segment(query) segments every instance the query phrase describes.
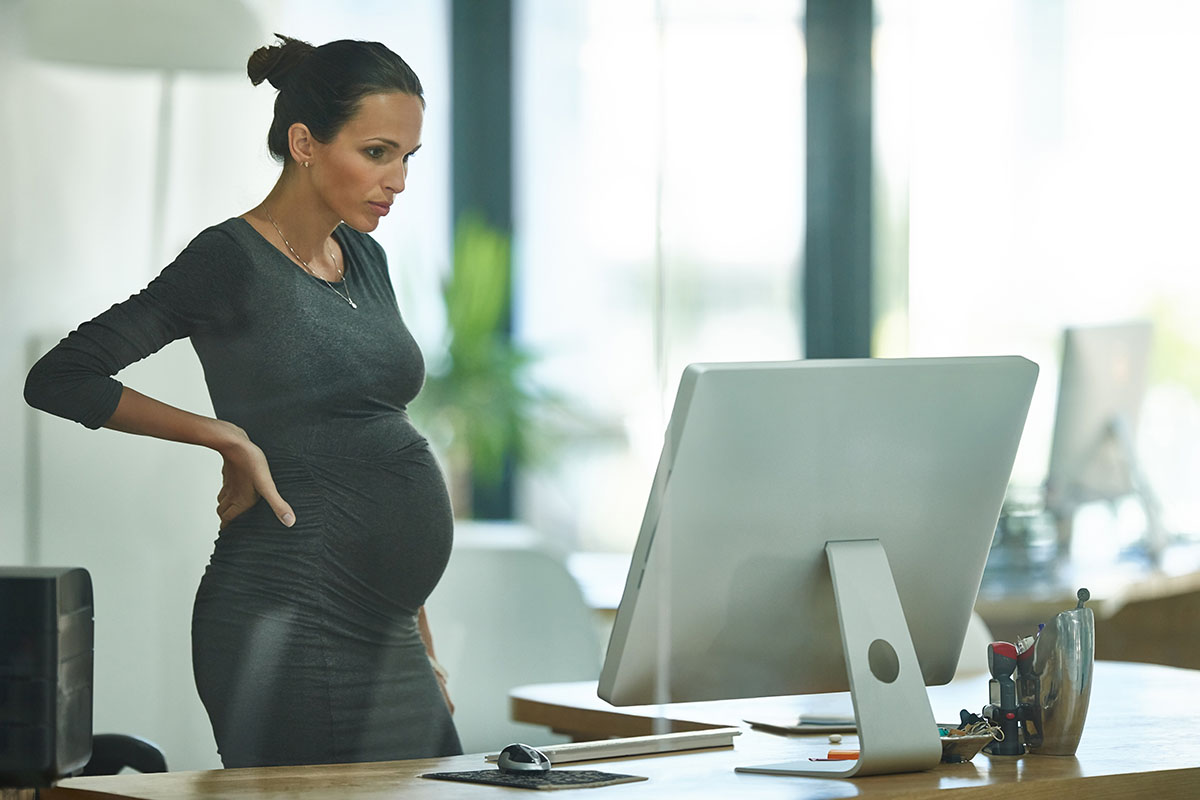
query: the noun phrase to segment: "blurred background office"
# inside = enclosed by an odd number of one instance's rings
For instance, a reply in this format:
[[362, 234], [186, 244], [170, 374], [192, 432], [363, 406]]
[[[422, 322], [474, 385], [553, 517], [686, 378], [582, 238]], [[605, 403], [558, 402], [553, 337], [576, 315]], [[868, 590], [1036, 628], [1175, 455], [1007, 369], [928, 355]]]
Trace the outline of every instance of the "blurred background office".
[[[198, 231], [257, 203], [279, 171], [264, 147], [273, 94], [245, 79], [245, 56], [277, 31], [318, 43], [338, 38], [382, 39], [421, 75], [428, 99], [423, 146], [396, 214], [374, 234], [387, 250], [402, 312], [428, 357], [432, 387], [459, 408], [417, 407], [451, 475], [462, 512], [534, 532], [559, 554], [627, 554], [635, 539], [680, 371], [692, 361], [1019, 353], [1043, 368], [1013, 477], [1014, 495], [1036, 498], [1048, 471], [1064, 328], [1144, 319], [1154, 328], [1135, 444], [1138, 464], [1155, 490], [1166, 530], [1184, 540], [1200, 529], [1200, 257], [1196, 245], [1200, 175], [1200, 5], [1186, 0], [808, 0], [252, 0], [194, 3], [172, 0], [0, 0], [0, 330], [6, 345], [0, 352], [0, 563], [85, 565], [96, 578], [98, 639], [121, 637], [122, 652], [97, 654], [97, 724], [156, 736], [178, 769], [217, 766], [206, 721], [191, 686], [187, 631], [192, 595], [213, 541], [220, 459], [205, 452], [84, 429], [28, 411], [19, 393], [30, 359], [75, 325], [142, 287]], [[210, 410], [196, 359], [184, 342], [122, 375], [133, 386], [200, 412]], [[1088, 556], [1113, 562], [1145, 529], [1137, 497], [1101, 505]], [[483, 314], [488, 371], [469, 361], [461, 308]], [[494, 304], [475, 302], [450, 280], [456, 271], [487, 287]], [[470, 405], [481, 380], [491, 404]], [[502, 401], [510, 415], [484, 415]]]

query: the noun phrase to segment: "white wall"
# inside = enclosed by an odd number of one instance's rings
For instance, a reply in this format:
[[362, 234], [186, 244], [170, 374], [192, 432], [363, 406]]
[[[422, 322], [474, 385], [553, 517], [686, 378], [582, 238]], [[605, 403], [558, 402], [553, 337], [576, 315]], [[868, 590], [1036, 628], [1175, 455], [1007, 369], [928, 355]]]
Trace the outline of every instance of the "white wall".
[[[146, 736], [161, 746], [172, 769], [220, 767], [209, 725], [191, 680], [190, 621], [192, 600], [217, 532], [212, 517], [220, 481], [221, 458], [210, 451], [105, 430], [90, 432], [75, 423], [43, 414], [31, 415], [32, 468], [26, 475], [32, 502], [26, 508], [34, 517], [33, 558], [39, 564], [85, 566], [91, 575], [95, 599], [94, 726], [96, 732], [130, 732]], [[200, 367], [189, 342], [179, 341], [121, 373], [123, 379], [165, 402], [211, 415]]]
[[[0, 522], [0, 563], [84, 566], [94, 575], [97, 616], [95, 728], [144, 734], [163, 745], [172, 770], [219, 767], [207, 722], [194, 691], [188, 643], [192, 597], [218, 528], [214, 508], [221, 461], [212, 453], [83, 427], [31, 412], [20, 396], [31, 353], [144, 286], [162, 266], [149, 253], [160, 77], [153, 72], [100, 69], [32, 61], [19, 53], [21, 13], [25, 0], [0, 0], [0, 312]], [[398, 211], [376, 236], [387, 248], [402, 306], [419, 339], [432, 340], [441, 322], [432, 298], [448, 249], [449, 90], [445, 4], [423, 1], [368, 3], [262, 0], [250, 3], [262, 21], [261, 42], [277, 31], [318, 43], [338, 38], [383, 40], [404, 56], [422, 77], [429, 102], [423, 148]], [[268, 86], [252, 87], [243, 74], [180, 74], [175, 84], [164, 247], [174, 254], [199, 230], [257, 205], [279, 174], [264, 145], [274, 95]], [[121, 379], [197, 412], [211, 412], [191, 345], [182, 341], [120, 375]]]
[[[23, 563], [25, 556], [24, 514], [23, 405], [20, 401], [18, 376], [24, 361], [22, 342], [23, 326], [15, 324], [19, 305], [14, 290], [0, 291], [0, 334], [4, 343], [0, 350], [0, 383], [5, 389], [0, 395], [0, 564]], [[11, 175], [18, 160], [17, 148], [14, 71], [15, 5], [11, 0], [0, 0], [0, 175]], [[17, 270], [13, 262], [15, 251], [11, 225], [6, 221], [14, 218], [17, 194], [9, 181], [0, 179], [0, 279], [6, 286], [16, 278]]]

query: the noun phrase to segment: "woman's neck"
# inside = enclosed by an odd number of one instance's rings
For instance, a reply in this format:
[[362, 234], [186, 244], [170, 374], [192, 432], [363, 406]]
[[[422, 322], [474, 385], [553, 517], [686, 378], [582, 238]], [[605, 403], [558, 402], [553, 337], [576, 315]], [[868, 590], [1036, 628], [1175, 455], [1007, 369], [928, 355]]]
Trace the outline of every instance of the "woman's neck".
[[286, 169], [277, 184], [262, 202], [241, 216], [267, 241], [309, 273], [329, 281], [342, 280], [344, 273], [344, 255], [332, 232], [340, 221], [318, 200], [315, 192], [304, 182], [291, 177]]
[[317, 201], [315, 193], [303, 186], [301, 180], [289, 179], [286, 170], [266, 198], [250, 214], [272, 223], [296, 255], [308, 262], [328, 260], [329, 242], [333, 231], [340, 221], [324, 205]]

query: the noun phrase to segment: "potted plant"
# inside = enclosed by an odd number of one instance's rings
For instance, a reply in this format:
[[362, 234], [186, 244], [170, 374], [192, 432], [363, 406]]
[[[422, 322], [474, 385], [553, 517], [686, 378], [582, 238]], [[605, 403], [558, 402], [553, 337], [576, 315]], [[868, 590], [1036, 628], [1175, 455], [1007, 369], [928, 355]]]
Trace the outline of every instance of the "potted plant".
[[477, 482], [494, 485], [502, 480], [507, 457], [517, 464], [528, 463], [535, 455], [544, 454], [548, 436], [538, 419], [559, 400], [535, 384], [528, 372], [536, 359], [530, 351], [513, 341], [507, 330], [508, 299], [511, 270], [511, 250], [509, 237], [474, 214], [466, 214], [456, 224], [452, 272], [443, 281], [441, 292], [447, 318], [446, 340], [440, 352], [428, 358], [426, 383], [411, 412], [445, 462], [456, 517], [472, 517], [472, 486]]

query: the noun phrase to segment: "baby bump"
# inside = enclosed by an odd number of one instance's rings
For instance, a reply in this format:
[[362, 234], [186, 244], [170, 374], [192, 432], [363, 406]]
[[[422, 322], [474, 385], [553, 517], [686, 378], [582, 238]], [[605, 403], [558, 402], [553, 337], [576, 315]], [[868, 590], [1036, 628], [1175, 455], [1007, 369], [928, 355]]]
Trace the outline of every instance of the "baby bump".
[[321, 488], [326, 505], [323, 543], [331, 569], [343, 569], [345, 581], [361, 585], [363, 590], [393, 600], [414, 613], [431, 593], [446, 567], [452, 545], [453, 519], [444, 477], [423, 441], [392, 453], [378, 454], [369, 460], [350, 457], [329, 459], [323, 466], [330, 471]]
[[[373, 617], [390, 624], [398, 616], [412, 615], [432, 591], [445, 568], [452, 546], [453, 518], [443, 475], [423, 439], [394, 449], [375, 447], [369, 454], [360, 451], [293, 454], [267, 453], [279, 494], [295, 509], [297, 523], [290, 529], [283, 528], [263, 501], [223, 530], [212, 562], [237, 568], [240, 553], [256, 553], [265, 546], [278, 552], [274, 565], [257, 574], [257, 580], [270, 583], [274, 571], [300, 595], [311, 594], [325, 614], [345, 613], [348, 624], [370, 624]], [[255, 570], [264, 570], [263, 560], [256, 556]]]

